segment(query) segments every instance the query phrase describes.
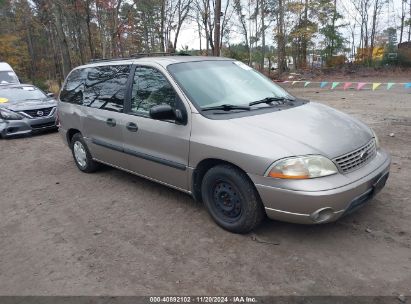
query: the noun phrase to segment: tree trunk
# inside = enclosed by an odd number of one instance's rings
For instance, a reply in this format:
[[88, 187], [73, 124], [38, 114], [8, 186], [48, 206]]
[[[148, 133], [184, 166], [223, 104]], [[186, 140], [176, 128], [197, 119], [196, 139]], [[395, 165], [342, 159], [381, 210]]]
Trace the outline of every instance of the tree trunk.
[[[411, 21], [409, 24], [408, 37], [408, 41], [411, 41]], [[409, 13], [410, 21], [411, 19], [411, 0], [410, 0]]]
[[179, 25], [178, 23], [174, 38], [174, 49], [176, 52], [177, 48], [177, 43], [182, 24], [179, 21]]
[[220, 37], [220, 51], [221, 49], [223, 44], [223, 40], [226, 26], [227, 26], [227, 14], [228, 8], [230, 4], [230, 0], [226, 0], [226, 4], [223, 16], [223, 20], [221, 24]]
[[251, 54], [249, 42], [247, 28], [247, 26], [245, 22], [243, 17], [241, 15], [241, 22], [243, 29], [245, 41], [246, 47], [248, 54], [248, 64], [251, 65]]
[[29, 26], [28, 21], [26, 18], [24, 21], [23, 20], [27, 35], [27, 41], [28, 49], [30, 57], [31, 65], [30, 63], [29, 76], [30, 80], [34, 81], [34, 77], [37, 64], [36, 65], [37, 62], [33, 46], [33, 40], [32, 29], [30, 25]]
[[165, 38], [164, 40], [165, 33], [165, 29], [164, 31], [165, 25], [165, 12], [166, 0], [162, 0], [161, 3], [161, 26], [160, 32], [161, 30], [160, 37], [160, 50], [161, 52], [165, 52]]
[[90, 0], [86, 0], [86, 23], [87, 29], [88, 41], [89, 45], [90, 53], [91, 58], [95, 58], [95, 52], [94, 45], [92, 37], [90, 25], [91, 21], [91, 17], [90, 6], [91, 5]]
[[50, 34], [50, 39], [53, 51], [53, 57], [55, 73], [55, 79], [59, 79], [61, 83], [64, 79], [62, 71], [62, 66], [60, 63], [58, 52], [58, 47], [56, 46], [57, 42], [56, 36], [52, 26], [51, 25], [49, 30]]
[[200, 19], [199, 13], [197, 10], [197, 19], [196, 17], [198, 30], [199, 40], [199, 45], [200, 55], [202, 52], [202, 29]]
[[401, 0], [402, 5], [401, 6], [401, 14], [400, 31], [400, 38], [399, 43], [402, 43], [404, 28], [405, 11], [405, 1], [403, 0]]
[[255, 44], [254, 49], [256, 49], [257, 51], [258, 45], [258, 18], [260, 2], [262, 0], [256, 0], [255, 3], [256, 3], [255, 12]]
[[74, 14], [73, 18], [74, 20], [74, 25], [70, 25], [70, 27], [74, 29], [75, 36], [75, 40], [77, 44], [77, 47], [80, 57], [81, 64], [84, 64], [86, 62], [85, 49], [85, 43], [83, 43], [83, 36], [82, 23], [83, 19], [82, 12], [80, 12], [79, 2], [75, 0], [71, 2], [71, 3], [74, 8]]
[[97, 22], [99, 27], [100, 39], [101, 49], [102, 57], [103, 59], [107, 58], [107, 48], [108, 50], [106, 39], [105, 23], [103, 19], [102, 10], [103, 10], [99, 5], [99, 1], [96, 1], [96, 12]]
[[[251, 19], [252, 18], [247, 18], [249, 19], [248, 24], [249, 32], [249, 65], [252, 66], [252, 39], [251, 41], [252, 35]], [[251, 0], [248, 0], [248, 13], [249, 17], [251, 16]]]
[[305, 0], [304, 13], [303, 28], [304, 26], [303, 34], [301, 38], [301, 45], [300, 64], [300, 68], [306, 68], [307, 64], [307, 56], [308, 38], [308, 34], [307, 30], [308, 22], [308, 4], [309, 6], [308, 0]]
[[266, 41], [265, 40], [265, 11], [266, 7], [265, 2], [264, 0], [261, 0], [260, 7], [261, 5], [261, 26], [262, 44], [262, 49], [261, 53], [262, 57], [261, 62], [261, 69], [264, 70], [265, 56]]
[[58, 37], [61, 50], [62, 60], [62, 71], [63, 75], [61, 75], [65, 78], [67, 76], [71, 69], [71, 61], [67, 39], [63, 29], [62, 18], [62, 13], [61, 8], [58, 3], [57, 3], [53, 1], [52, 4], [53, 13], [55, 20], [55, 24], [57, 35]]
[[214, 34], [214, 56], [220, 56], [220, 33], [221, 9], [221, 0], [216, 0], [215, 9], [214, 15], [215, 15]]
[[210, 7], [209, 9], [208, 7], [208, 20], [207, 18], [208, 26], [208, 42], [210, 46], [211, 50], [211, 52], [214, 56], [215, 52], [215, 47], [213, 39], [213, 25], [211, 21]]
[[333, 12], [332, 27], [333, 34], [331, 40], [329, 53], [329, 57], [332, 58], [334, 52], [334, 48], [335, 40], [334, 42], [335, 32], [335, 25], [337, 17], [337, 13], [336, 0], [334, 0], [334, 8]]
[[370, 64], [373, 60], [373, 51], [375, 39], [376, 26], [376, 22], [378, 13], [378, 10], [379, 0], [375, 0], [374, 8], [373, 13], [372, 24], [370, 40], [370, 49], [369, 56]]
[[278, 73], [281, 78], [281, 74], [286, 71], [286, 58], [285, 45], [284, 24], [284, 8], [283, 1], [285, 0], [278, 0], [279, 11], [278, 24], [277, 42], [278, 52]]

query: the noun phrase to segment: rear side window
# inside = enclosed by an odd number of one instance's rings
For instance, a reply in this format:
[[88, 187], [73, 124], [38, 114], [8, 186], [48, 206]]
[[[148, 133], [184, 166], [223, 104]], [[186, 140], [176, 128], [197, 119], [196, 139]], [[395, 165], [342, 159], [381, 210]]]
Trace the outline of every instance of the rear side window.
[[127, 86], [126, 86], [131, 69], [129, 65], [117, 65], [115, 66], [104, 66], [89, 68], [87, 70], [87, 77], [85, 83], [83, 102], [83, 105], [95, 108], [105, 109], [110, 111], [123, 112], [124, 108], [124, 102], [127, 89]]
[[84, 84], [86, 73], [84, 69], [78, 69], [71, 72], [67, 79], [66, 83], [60, 95], [60, 100], [63, 102], [78, 104], [83, 104], [83, 98]]

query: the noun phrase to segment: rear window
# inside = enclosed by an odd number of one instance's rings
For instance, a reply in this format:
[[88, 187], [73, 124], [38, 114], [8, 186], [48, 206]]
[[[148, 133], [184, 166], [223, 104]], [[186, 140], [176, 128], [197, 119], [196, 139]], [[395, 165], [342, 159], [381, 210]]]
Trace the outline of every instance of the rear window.
[[78, 69], [72, 71], [67, 78], [66, 83], [60, 94], [60, 100], [63, 102], [78, 104], [83, 104], [83, 99], [84, 83], [86, 75], [86, 71], [83, 69]]
[[119, 112], [123, 112], [125, 96], [127, 89], [127, 83], [131, 68], [129, 65], [116, 65], [112, 66], [104, 66], [81, 69], [74, 70], [68, 77], [65, 85], [60, 95], [60, 101], [65, 102], [72, 103], [85, 106]]

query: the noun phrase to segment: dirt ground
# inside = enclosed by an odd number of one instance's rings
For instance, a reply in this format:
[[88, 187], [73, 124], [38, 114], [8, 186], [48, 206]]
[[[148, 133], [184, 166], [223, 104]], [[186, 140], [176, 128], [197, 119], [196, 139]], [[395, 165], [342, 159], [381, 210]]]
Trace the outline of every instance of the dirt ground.
[[83, 174], [74, 165], [70, 152], [56, 133], [0, 141], [0, 295], [263, 295], [411, 295], [411, 91], [406, 89], [349, 91], [320, 89], [314, 87], [302, 88], [295, 87], [290, 90], [297, 96], [312, 99], [335, 107], [364, 121], [374, 128], [379, 136], [382, 146], [389, 150], [393, 158], [391, 176], [385, 189], [361, 210], [335, 223], [317, 226], [304, 226], [267, 220], [257, 231], [247, 235], [237, 235], [226, 232], [213, 223], [205, 209], [187, 195], [118, 170], [106, 168], [94, 174]]

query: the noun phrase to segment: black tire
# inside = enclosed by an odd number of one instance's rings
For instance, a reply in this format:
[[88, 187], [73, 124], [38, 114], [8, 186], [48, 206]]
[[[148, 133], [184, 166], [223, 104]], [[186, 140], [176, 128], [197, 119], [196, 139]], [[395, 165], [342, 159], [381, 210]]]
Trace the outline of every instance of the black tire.
[[[88, 173], [92, 173], [96, 171], [99, 167], [99, 163], [98, 163], [93, 160], [88, 148], [81, 134], [80, 133], [76, 133], [72, 138], [70, 145], [72, 152], [73, 158], [76, 165], [82, 172]], [[75, 146], [77, 142], [80, 145], [84, 148], [85, 156], [85, 162], [86, 163], [82, 164], [77, 160], [75, 153]]]
[[258, 226], [264, 218], [265, 214], [264, 208], [259, 196], [254, 186], [245, 173], [234, 166], [224, 164], [213, 167], [204, 176], [201, 189], [203, 201], [207, 208], [210, 215], [217, 224], [228, 231], [236, 233], [248, 233]]

